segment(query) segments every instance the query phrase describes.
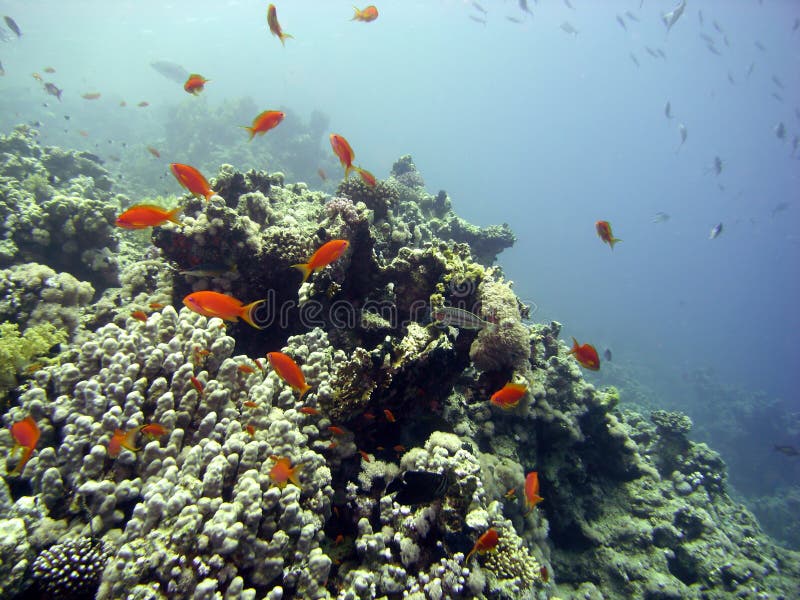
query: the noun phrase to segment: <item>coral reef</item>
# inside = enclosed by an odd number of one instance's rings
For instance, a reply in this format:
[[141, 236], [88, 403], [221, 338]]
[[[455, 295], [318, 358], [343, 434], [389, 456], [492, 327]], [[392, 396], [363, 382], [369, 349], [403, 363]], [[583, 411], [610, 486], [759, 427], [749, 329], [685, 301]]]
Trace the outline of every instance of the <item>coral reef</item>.
[[[731, 500], [725, 488], [726, 468], [718, 454], [687, 437], [692, 423], [685, 415], [656, 411], [648, 419], [619, 407], [620, 391], [589, 386], [561, 340], [559, 323], [525, 325], [528, 311], [493, 260], [514, 239], [506, 228], [476, 229], [459, 222], [445, 193], [429, 196], [409, 156], [396, 162], [392, 176], [373, 190], [351, 179], [332, 197], [277, 173], [243, 172], [224, 164], [211, 182], [218, 195], [208, 201], [184, 198], [182, 222], [155, 229], [152, 250], [137, 250], [119, 262], [118, 286], [101, 288], [99, 300], [75, 314], [77, 343], [64, 343], [58, 362], [43, 366], [22, 381], [2, 419], [6, 427], [30, 415], [38, 422], [42, 437], [20, 476], [0, 482], [0, 588], [5, 595], [97, 593], [96, 598], [443, 599], [654, 598], [792, 597], [800, 579], [799, 556], [770, 543], [751, 514]], [[176, 309], [187, 292], [209, 289], [230, 294], [246, 302], [266, 298], [258, 329]], [[34, 264], [7, 270], [4, 314], [26, 317], [30, 326], [55, 273], [28, 285], [24, 269], [42, 270]], [[304, 282], [292, 267], [331, 239], [348, 239], [348, 253]], [[264, 360], [265, 353], [281, 350], [299, 365], [311, 390], [301, 398]], [[480, 329], [439, 328], [428, 321], [431, 306], [467, 309], [483, 320]], [[506, 411], [487, 402], [492, 393], [509, 381], [525, 382], [529, 391], [516, 407]], [[544, 500], [530, 511], [523, 499], [526, 473], [537, 470]], [[469, 553], [489, 528], [498, 532], [497, 548]], [[66, 289], [78, 281], [62, 281], [61, 311], [71, 308]], [[297, 483], [275, 474], [279, 464], [297, 474]], [[0, 452], [13, 446], [11, 433], [0, 431]], [[155, 297], [159, 308], [144, 308]]]

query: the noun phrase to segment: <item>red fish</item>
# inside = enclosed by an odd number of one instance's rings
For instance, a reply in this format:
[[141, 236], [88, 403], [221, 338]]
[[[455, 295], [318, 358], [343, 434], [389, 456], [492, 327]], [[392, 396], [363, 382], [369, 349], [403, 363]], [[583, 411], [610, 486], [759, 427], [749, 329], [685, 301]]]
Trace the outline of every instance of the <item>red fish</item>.
[[252, 439], [255, 435], [256, 430], [254, 425], [252, 424], [248, 424], [245, 428], [246, 432], [249, 434]]
[[160, 226], [169, 221], [178, 224], [181, 222], [177, 218], [181, 211], [180, 207], [170, 210], [158, 206], [146, 204], [140, 204], [132, 207], [124, 212], [116, 219], [115, 224], [119, 227], [130, 229], [143, 229], [149, 227]]
[[151, 146], [148, 146], [147, 149], [150, 154], [159, 159], [161, 155], [159, 151], [155, 148]]
[[190, 379], [190, 380], [195, 389], [199, 395], [203, 393], [204, 389], [204, 385], [196, 376], [192, 375], [191, 374]]
[[503, 409], [508, 410], [517, 406], [520, 400], [527, 392], [527, 385], [514, 383], [509, 382], [502, 388], [493, 394], [490, 399], [490, 403]]
[[268, 8], [267, 19], [271, 33], [279, 38], [283, 46], [285, 46], [285, 39], [289, 38], [293, 38], [293, 36], [283, 32], [281, 27], [278, 21], [276, 9], [274, 4], [269, 4]]
[[610, 223], [606, 221], [596, 221], [596, 227], [597, 233], [601, 240], [609, 245], [613, 251], [614, 244], [623, 240], [613, 237]]
[[540, 576], [542, 580], [543, 583], [548, 583], [549, 579], [549, 574], [548, 570], [546, 566], [541, 566], [540, 571]]
[[151, 437], [156, 438], [162, 437], [168, 433], [168, 431], [165, 427], [158, 423], [150, 423], [140, 427], [139, 432], [144, 435]]
[[174, 163], [170, 165], [171, 171], [181, 185], [187, 189], [191, 193], [196, 196], [201, 196], [208, 200], [215, 194], [205, 177], [196, 168], [184, 164]]
[[384, 414], [387, 420], [388, 421], [392, 423], [396, 422], [396, 419], [392, 412], [388, 409], [384, 409]]
[[22, 420], [12, 424], [10, 428], [11, 435], [14, 440], [14, 445], [11, 451], [13, 453], [18, 447], [23, 449], [22, 455], [20, 460], [10, 474], [11, 476], [19, 475], [30, 458], [40, 438], [40, 430], [35, 420], [29, 415]]
[[240, 365], [236, 368], [238, 372], [247, 375], [255, 373], [255, 369], [252, 367], [248, 365]]
[[250, 139], [251, 141], [256, 134], [262, 135], [279, 125], [285, 117], [285, 113], [281, 111], [268, 110], [259, 114], [253, 121], [251, 126], [242, 126], [250, 132]]
[[498, 545], [499, 537], [497, 530], [493, 528], [490, 528], [482, 535], [477, 540], [473, 548], [467, 556], [464, 562], [466, 564], [475, 552], [482, 554], [495, 549]]
[[211, 291], [199, 291], [187, 295], [183, 300], [184, 305], [196, 313], [209, 317], [218, 317], [226, 321], [236, 322], [240, 318], [253, 327], [259, 329], [264, 327], [257, 324], [254, 319], [255, 313], [262, 304], [266, 303], [266, 300], [258, 300], [245, 305], [240, 300], [228, 295]]
[[199, 94], [204, 89], [204, 85], [210, 81], [202, 76], [198, 74], [190, 74], [188, 78], [184, 84], [184, 90], [189, 93], [195, 95]]
[[244, 403], [243, 401], [243, 406], [249, 408], [258, 408], [258, 403], [251, 401], [245, 401]]
[[588, 344], [579, 345], [576, 339], [573, 336], [573, 346], [569, 353], [574, 355], [576, 359], [584, 368], [595, 371], [599, 370], [600, 366], [599, 356], [596, 350], [592, 345]]
[[358, 451], [362, 458], [365, 462], [371, 462], [370, 456], [369, 455], [366, 451], [360, 450]]
[[307, 384], [304, 376], [301, 370], [292, 358], [287, 355], [280, 352], [269, 352], [267, 357], [271, 365], [281, 380], [288, 384], [296, 391], [300, 392], [300, 400], [312, 387]]
[[351, 147], [345, 138], [338, 134], [330, 134], [330, 142], [333, 150], [342, 165], [345, 169], [345, 179], [349, 177], [350, 171], [355, 168], [352, 163], [354, 157], [354, 153]]
[[534, 471], [527, 474], [525, 482], [525, 504], [529, 512], [540, 502], [544, 499], [539, 496], [539, 489], [538, 472]]
[[131, 316], [135, 319], [143, 322], [147, 322], [148, 317], [147, 314], [140, 310], [135, 310], [131, 312]]
[[320, 411], [317, 409], [313, 407], [308, 406], [304, 406], [299, 409], [299, 413], [300, 412], [307, 415], [319, 415]]
[[269, 473], [270, 478], [282, 489], [289, 481], [300, 488], [299, 475], [301, 467], [299, 466], [292, 467], [290, 459], [283, 457], [278, 457], [273, 455], [269, 457], [276, 461]]
[[345, 252], [349, 245], [348, 240], [331, 240], [319, 248], [312, 256], [307, 263], [296, 264], [291, 266], [300, 270], [303, 274], [303, 283], [307, 280], [311, 273], [319, 271], [339, 258]]
[[371, 187], [375, 187], [377, 183], [376, 178], [368, 171], [362, 168], [354, 167], [364, 183]]
[[340, 427], [336, 426], [328, 426], [327, 428], [333, 435], [342, 436], [346, 435], [346, 434], [345, 430]]
[[116, 429], [108, 444], [108, 455], [112, 458], [118, 457], [122, 449], [124, 448], [133, 452], [136, 452], [140, 450], [135, 444], [137, 436], [139, 432], [139, 428], [134, 428], [127, 431]]
[[153, 310], [159, 310], [165, 307], [165, 305], [161, 303], [157, 302], [152, 302], [149, 304], [149, 308]]
[[318, 168], [317, 173], [320, 178], [322, 181], [326, 181], [328, 177], [326, 173], [322, 168]]
[[373, 21], [378, 18], [378, 10], [374, 5], [370, 5], [365, 8], [361, 10], [354, 6], [355, 13], [354, 17], [350, 20], [354, 20], [364, 22], [369, 22]]
[[262, 372], [264, 371], [264, 367], [260, 359], [254, 359], [254, 362], [259, 370]]

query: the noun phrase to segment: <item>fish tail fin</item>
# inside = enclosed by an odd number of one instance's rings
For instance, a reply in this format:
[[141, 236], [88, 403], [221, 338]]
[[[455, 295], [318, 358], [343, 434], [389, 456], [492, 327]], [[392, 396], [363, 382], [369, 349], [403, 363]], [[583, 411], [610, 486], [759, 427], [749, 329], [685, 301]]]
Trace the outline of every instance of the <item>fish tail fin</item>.
[[302, 470], [302, 465], [296, 465], [291, 471], [288, 477], [289, 481], [298, 487], [301, 487], [299, 479], [299, 476]]
[[351, 21], [357, 20], [359, 15], [360, 15], [360, 10], [355, 6], [353, 6], [355, 13]]
[[312, 271], [308, 263], [302, 263], [300, 264], [296, 264], [292, 265], [292, 267], [300, 270], [303, 274], [303, 282], [306, 282], [310, 275]]
[[19, 461], [16, 465], [14, 469], [8, 474], [11, 476], [17, 476], [21, 474], [25, 466], [33, 452], [34, 448], [19, 445], [18, 447], [24, 448]]
[[182, 212], [183, 208], [179, 206], [172, 210], [168, 212], [168, 220], [173, 223], [180, 224], [179, 216]]
[[476, 549], [477, 548], [473, 548], [467, 555], [464, 561], [465, 566], [469, 561], [473, 554], [475, 553]]
[[281, 33], [279, 36], [281, 42], [284, 47], [285, 47], [285, 40], [288, 39], [294, 39], [294, 36], [286, 33]]
[[239, 126], [242, 128], [246, 129], [249, 133], [249, 137], [248, 141], [250, 141], [254, 138], [255, 134], [255, 130], [253, 127], [249, 126]]
[[300, 401], [301, 401], [306, 393], [313, 387], [306, 383], [299, 391], [300, 391], [300, 395], [298, 399]]
[[570, 351], [570, 353], [574, 353], [578, 350], [579, 346], [578, 342], [577, 342], [576, 338], [572, 337], [573, 344], [572, 348]]
[[216, 193], [214, 190], [209, 189], [207, 193], [203, 194], [204, 197], [207, 202], [210, 201], [211, 197], [212, 197], [217, 194]]
[[345, 179], [348, 179], [351, 171], [357, 168], [352, 165], [349, 165], [345, 167]]
[[621, 239], [612, 237], [609, 241], [609, 245], [613, 251], [614, 245], [618, 242], [624, 241]]
[[266, 303], [266, 299], [262, 299], [253, 302], [242, 307], [240, 317], [251, 326], [257, 329], [263, 329], [264, 327], [256, 323], [254, 319], [255, 313], [261, 305]]

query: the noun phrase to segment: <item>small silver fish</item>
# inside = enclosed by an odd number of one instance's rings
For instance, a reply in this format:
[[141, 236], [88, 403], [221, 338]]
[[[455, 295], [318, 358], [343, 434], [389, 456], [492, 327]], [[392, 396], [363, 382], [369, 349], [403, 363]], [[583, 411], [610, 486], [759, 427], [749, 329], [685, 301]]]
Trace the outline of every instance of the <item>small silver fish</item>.
[[0, 62], [0, 76], [4, 76], [5, 75], [5, 71], [2, 65], [2, 62]]
[[616, 19], [619, 25], [626, 31], [627, 31], [627, 27], [623, 18], [618, 14], [617, 13], [616, 18]]
[[519, 8], [524, 12], [526, 12], [530, 14], [533, 14], [529, 8], [527, 4], [527, 0], [519, 0]]
[[666, 118], [668, 119], [672, 119], [671, 105], [670, 101], [667, 101], [664, 108], [664, 113]]
[[681, 122], [678, 127], [681, 140], [678, 148], [676, 151], [676, 153], [680, 151], [686, 140], [688, 136], [688, 132], [686, 126]]
[[638, 67], [640, 66], [639, 62], [637, 58], [633, 53], [629, 53], [629, 55], [633, 63]]
[[485, 8], [478, 3], [474, 1], [471, 3], [474, 8], [484, 14], [488, 14]]
[[477, 315], [466, 310], [454, 307], [439, 307], [431, 310], [431, 317], [436, 325], [451, 326], [459, 329], [478, 330], [487, 327], [494, 326], [494, 324], [481, 318]]
[[523, 22], [520, 19], [512, 16], [506, 16], [505, 18], [509, 21], [513, 23], [521, 24]]
[[723, 224], [720, 222], [712, 228], [708, 239], [712, 240], [717, 238], [722, 232], [723, 228]]
[[577, 36], [579, 32], [569, 21], [565, 21], [559, 26], [565, 33]]
[[786, 130], [785, 126], [783, 122], [779, 122], [774, 128], [774, 132], [777, 138], [783, 141], [786, 139]]
[[664, 212], [659, 211], [655, 214], [651, 220], [651, 222], [657, 224], [666, 222], [670, 219], [670, 215]]
[[775, 75], [772, 75], [771, 79], [775, 85], [781, 89], [784, 89], [784, 85], [781, 79]]
[[4, 16], [4, 20], [6, 24], [17, 36], [17, 37], [21, 37], [21, 31], [14, 19], [8, 16]]
[[477, 16], [473, 15], [469, 15], [469, 18], [474, 21], [480, 23], [484, 25], [486, 25], [486, 20]]
[[575, 10], [569, 0], [563, 0], [564, 3], [569, 9], [574, 10]]
[[612, 353], [611, 351], [608, 347], [604, 352], [604, 357], [605, 361], [610, 362], [612, 361]]
[[682, 15], [685, 9], [686, 5], [686, 0], [680, 0], [679, 4], [671, 11], [662, 15], [662, 20], [667, 28], [668, 33], [674, 25]]
[[746, 78], [748, 78], [749, 79], [754, 70], [755, 64], [754, 62], [751, 62], [748, 67], [747, 71], [746, 72]]
[[637, 22], [639, 22], [639, 20], [630, 10], [626, 10], [628, 11], [625, 11], [625, 16], [632, 21]]
[[766, 51], [766, 47], [758, 40], [757, 39], [754, 43], [754, 44], [756, 47], [758, 49], [763, 52], [764, 51]]

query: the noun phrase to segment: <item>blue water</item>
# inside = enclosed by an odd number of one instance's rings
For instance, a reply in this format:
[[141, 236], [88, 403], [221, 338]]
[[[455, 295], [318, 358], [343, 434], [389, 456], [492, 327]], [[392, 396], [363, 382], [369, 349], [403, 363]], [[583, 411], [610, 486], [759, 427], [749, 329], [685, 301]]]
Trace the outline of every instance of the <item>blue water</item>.
[[[793, 1], [692, 1], [668, 35], [660, 17], [675, 1], [573, 2], [573, 11], [560, 0], [529, 1], [534, 17], [522, 14], [515, 1], [484, 0], [487, 24], [474, 23], [468, 15], [481, 16], [468, 1], [380, 1], [380, 18], [370, 24], [351, 22], [351, 1], [278, 2], [278, 15], [285, 31], [295, 36], [283, 47], [266, 29], [266, 2], [0, 2], [0, 13], [14, 15], [24, 35], [0, 45], [6, 75], [0, 79], [0, 94], [18, 98], [15, 110], [0, 115], [3, 130], [31, 118], [44, 120], [43, 139], [66, 145], [60, 114], [69, 110], [71, 143], [93, 147], [73, 133], [82, 127], [101, 137], [160, 135], [165, 108], [188, 100], [183, 89], [150, 69], [151, 60], [169, 59], [212, 80], [198, 101], [213, 104], [249, 95], [262, 108], [288, 107], [304, 118], [317, 109], [330, 116], [330, 129], [346, 136], [356, 151], [356, 161], [380, 177], [387, 176], [394, 159], [411, 153], [431, 192], [446, 188], [459, 215], [479, 224], [510, 222], [519, 237], [516, 246], [500, 258], [520, 297], [536, 305], [535, 320], [556, 319], [565, 324], [565, 334], [613, 351], [616, 362], [661, 373], [660, 392], [666, 399], [688, 371], [710, 368], [720, 381], [797, 403], [800, 274], [799, 150], [792, 157], [792, 138], [800, 133], [800, 32], [791, 32], [800, 7]], [[57, 69], [51, 78], [66, 90], [60, 106], [29, 75], [49, 65]], [[622, 242], [612, 251], [595, 235], [594, 222], [608, 219]], [[152, 110], [119, 112], [119, 100], [149, 100]], [[640, 19], [623, 30], [614, 18], [628, 9]], [[722, 56], [711, 54], [698, 34], [712, 35]], [[678, 122], [687, 125], [688, 140], [678, 154]], [[103, 99], [89, 104], [78, 95], [95, 89]], [[709, 231], [719, 221], [725, 225], [721, 237], [709, 241]], [[724, 161], [721, 175], [708, 172], [716, 155]], [[650, 223], [657, 210], [672, 215], [667, 223]], [[783, 121], [787, 140], [778, 140], [773, 127]], [[580, 31], [575, 37], [560, 30], [564, 20]], [[650, 57], [644, 48], [662, 49], [667, 59]], [[773, 217], [772, 209], [782, 201], [790, 207]], [[664, 117], [665, 102], [670, 101], [674, 119]], [[711, 23], [719, 23], [730, 46]], [[780, 90], [771, 79], [774, 74], [784, 83]]]

